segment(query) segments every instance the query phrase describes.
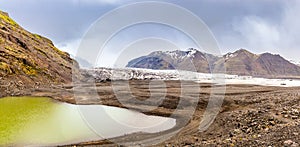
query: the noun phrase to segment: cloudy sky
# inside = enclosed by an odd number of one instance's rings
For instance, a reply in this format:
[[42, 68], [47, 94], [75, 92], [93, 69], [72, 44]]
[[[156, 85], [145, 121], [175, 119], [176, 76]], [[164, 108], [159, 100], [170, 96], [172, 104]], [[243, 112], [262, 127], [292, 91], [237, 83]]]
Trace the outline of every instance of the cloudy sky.
[[[281, 55], [290, 60], [300, 61], [300, 50], [298, 49], [300, 40], [300, 21], [299, 17], [300, 9], [300, 1], [296, 0], [291, 0], [287, 1], [281, 0], [251, 0], [247, 1], [235, 0], [225, 0], [221, 1], [213, 0], [165, 0], [163, 1], [175, 4], [190, 11], [200, 18], [208, 27], [215, 37], [220, 49], [221, 53], [231, 52], [241, 48], [244, 48], [255, 53], [269, 52]], [[0, 9], [9, 13], [9, 15], [26, 29], [34, 33], [40, 34], [49, 38], [54, 42], [57, 47], [70, 53], [75, 55], [81, 40], [89, 30], [93, 24], [107, 13], [121, 6], [138, 2], [133, 0], [33, 0], [0, 0]], [[132, 58], [146, 54], [152, 51], [161, 50], [185, 49], [191, 47], [198, 48], [189, 36], [173, 28], [159, 24], [152, 24], [146, 23], [127, 27], [117, 33], [106, 45], [101, 57], [101, 61], [97, 61], [96, 65], [103, 66], [111, 66], [115, 65], [122, 66], [126, 65], [124, 57]], [[181, 24], [181, 19], [174, 17], [177, 22]], [[95, 32], [95, 34], [100, 34], [103, 32]]]

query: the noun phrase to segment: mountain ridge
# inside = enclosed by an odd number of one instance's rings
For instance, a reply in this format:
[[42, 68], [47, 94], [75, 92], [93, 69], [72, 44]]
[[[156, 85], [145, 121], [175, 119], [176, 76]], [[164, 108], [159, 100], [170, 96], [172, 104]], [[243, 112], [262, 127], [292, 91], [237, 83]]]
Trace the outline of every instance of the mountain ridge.
[[[126, 67], [139, 68], [162, 69], [174, 69], [194, 71], [205, 73], [209, 73], [214, 72], [214, 73], [223, 72], [226, 70], [226, 74], [234, 74], [244, 76], [271, 77], [281, 77], [296, 76], [300, 76], [300, 67], [292, 63], [285, 59], [281, 56], [277, 54], [265, 53], [259, 54], [255, 54], [245, 49], [240, 49], [232, 53], [230, 52], [221, 56], [222, 57], [202, 52], [196, 49], [191, 48], [186, 51], [179, 50], [162, 52], [163, 51], [159, 51], [153, 52], [145, 56], [140, 57], [129, 61]], [[157, 59], [150, 62], [148, 62], [152, 59]], [[192, 55], [188, 56], [192, 51]]]

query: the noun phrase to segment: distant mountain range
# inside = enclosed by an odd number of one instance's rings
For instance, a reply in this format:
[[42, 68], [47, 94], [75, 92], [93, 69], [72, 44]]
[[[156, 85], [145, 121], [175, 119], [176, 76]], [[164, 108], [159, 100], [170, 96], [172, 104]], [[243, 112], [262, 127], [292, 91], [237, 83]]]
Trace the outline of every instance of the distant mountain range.
[[300, 76], [300, 67], [288, 61], [279, 55], [275, 55], [270, 53], [256, 54], [250, 52], [244, 49], [237, 50], [233, 53], [228, 53], [222, 56], [217, 56], [199, 51], [191, 48], [186, 51], [177, 50], [175, 51], [168, 51], [164, 52], [160, 51], [153, 52], [148, 55], [137, 58], [132, 60], [128, 63], [126, 67], [138, 68], [159, 69], [173, 69], [195, 71], [203, 73], [218, 72], [223, 72], [222, 67], [225, 67], [227, 74], [233, 74], [245, 76], [270, 77], [296, 77]]

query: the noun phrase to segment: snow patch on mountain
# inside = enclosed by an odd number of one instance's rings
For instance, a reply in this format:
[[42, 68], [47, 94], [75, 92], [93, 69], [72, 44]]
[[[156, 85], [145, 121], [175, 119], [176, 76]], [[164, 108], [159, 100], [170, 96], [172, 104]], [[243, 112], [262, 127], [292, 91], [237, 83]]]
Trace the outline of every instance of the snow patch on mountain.
[[[162, 53], [171, 57], [172, 59], [177, 60], [182, 60], [188, 58], [194, 58], [196, 53], [198, 52], [198, 50], [191, 48], [186, 51], [177, 50], [173, 51], [159, 52]], [[157, 53], [158, 55], [158, 52]]]
[[192, 48], [188, 49], [187, 53], [188, 51], [187, 57], [195, 57], [195, 55], [198, 51], [195, 49]]
[[236, 57], [238, 54], [239, 53], [227, 53], [225, 56], [225, 60], [229, 60], [228, 59]]

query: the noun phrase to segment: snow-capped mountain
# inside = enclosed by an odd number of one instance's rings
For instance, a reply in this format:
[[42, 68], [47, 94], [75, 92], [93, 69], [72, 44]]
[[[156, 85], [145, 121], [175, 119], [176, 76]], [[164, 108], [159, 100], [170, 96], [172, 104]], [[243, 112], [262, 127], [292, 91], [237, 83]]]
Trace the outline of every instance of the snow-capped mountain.
[[154, 52], [149, 55], [154, 56], [160, 56], [162, 55], [167, 56], [174, 60], [182, 60], [188, 58], [195, 57], [195, 55], [198, 51], [198, 50], [191, 48], [190, 48], [186, 51], [177, 50], [173, 51], [166, 51], [164, 52], [160, 51]]
[[300, 67], [288, 61], [279, 55], [268, 53], [258, 54], [254, 54], [244, 49], [241, 49], [234, 52], [225, 54], [222, 58], [214, 55], [201, 52], [195, 49], [190, 49], [186, 51], [179, 51], [181, 50], [163, 52], [159, 51], [151, 53], [149, 55], [140, 57], [132, 60], [128, 63], [127, 67], [137, 68], [160, 69], [175, 69], [193, 71], [204, 73], [218, 72], [223, 73], [226, 71], [227, 74], [242, 75], [252, 76], [267, 77], [281, 77], [300, 76]]
[[182, 51], [178, 50], [174, 51], [168, 51], [164, 52], [165, 54], [170, 56], [171, 57], [173, 58], [171, 59], [178, 59], [176, 60], [181, 59], [181, 60], [183, 59], [190, 58], [194, 58], [196, 53], [198, 52], [198, 50], [191, 48], [190, 48], [186, 51]]
[[[220, 58], [210, 54], [204, 53], [192, 48], [191, 48], [186, 51], [177, 50], [175, 51], [168, 51], [164, 52], [160, 51], [154, 52], [146, 56], [142, 56], [142, 57], [131, 60], [126, 67], [138, 68], [159, 69], [175, 69], [186, 70], [191, 71], [202, 72], [206, 73], [211, 71], [210, 63], [217, 61]], [[195, 65], [197, 66], [196, 70], [194, 66]]]

